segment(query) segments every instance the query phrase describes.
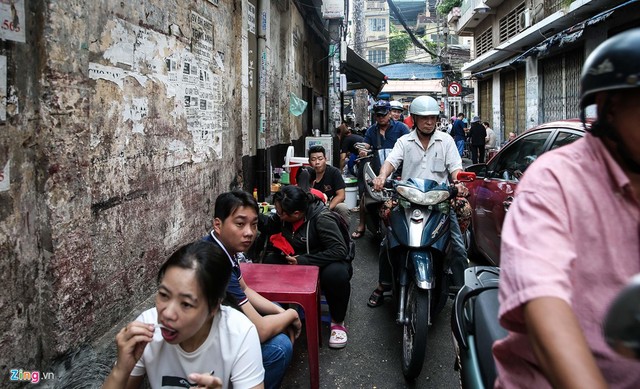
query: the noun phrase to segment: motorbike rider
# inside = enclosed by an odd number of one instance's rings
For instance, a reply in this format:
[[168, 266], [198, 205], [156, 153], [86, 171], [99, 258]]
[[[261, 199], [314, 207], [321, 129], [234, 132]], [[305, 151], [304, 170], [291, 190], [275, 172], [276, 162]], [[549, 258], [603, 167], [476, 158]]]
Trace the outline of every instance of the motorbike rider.
[[[580, 107], [582, 119], [588, 132], [583, 138], [569, 145], [545, 153], [532, 164], [518, 186], [515, 198], [503, 224], [501, 253], [500, 304], [500, 324], [509, 331], [508, 337], [493, 344], [493, 352], [498, 370], [497, 388], [521, 387], [524, 381], [528, 387], [543, 388], [625, 388], [638, 387], [640, 380], [640, 362], [621, 357], [608, 347], [602, 334], [602, 325], [607, 308], [618, 291], [640, 270], [638, 222], [640, 211], [640, 113], [640, 29], [636, 28], [616, 35], [600, 44], [588, 57], [584, 65], [580, 83], [581, 88]], [[586, 125], [586, 108], [594, 104], [597, 108], [597, 118], [590, 128]]]
[[[376, 123], [367, 129], [364, 138], [365, 148], [368, 150], [372, 149], [375, 155], [371, 162], [373, 170], [378, 174], [383, 161], [394, 146], [397, 140], [402, 136], [409, 133], [409, 129], [404, 123], [393, 120], [390, 112], [391, 108], [390, 103], [384, 100], [381, 100], [373, 105], [373, 112], [375, 117]], [[366, 227], [366, 209], [364, 205], [364, 180], [361, 173], [363, 169], [359, 169], [358, 182], [359, 180], [359, 191], [361, 200], [359, 210], [359, 224], [356, 229], [352, 234], [352, 239], [358, 239], [364, 235]], [[361, 150], [358, 156], [363, 157], [367, 156], [366, 150]]]
[[393, 120], [401, 122], [404, 122], [403, 111], [404, 113], [404, 108], [401, 102], [396, 100], [394, 100], [390, 102], [390, 110]]
[[[385, 181], [403, 162], [402, 179], [417, 178], [430, 179], [440, 183], [449, 183], [449, 176], [453, 179], [460, 195], [466, 196], [468, 191], [464, 184], [456, 182], [458, 174], [462, 169], [462, 161], [452, 137], [440, 131], [436, 131], [436, 126], [439, 120], [440, 108], [435, 99], [429, 96], [418, 96], [411, 104], [409, 110], [414, 122], [413, 131], [398, 140], [386, 159], [377, 177], [373, 180], [374, 190], [382, 190]], [[468, 264], [465, 247], [455, 212], [451, 207], [450, 214], [450, 232], [452, 248], [449, 253], [449, 266], [453, 274], [453, 282], [455, 286], [462, 286], [464, 279], [464, 271]], [[391, 269], [388, 261], [380, 260], [378, 285], [369, 298], [368, 305], [373, 308], [383, 304], [383, 293], [391, 288]]]

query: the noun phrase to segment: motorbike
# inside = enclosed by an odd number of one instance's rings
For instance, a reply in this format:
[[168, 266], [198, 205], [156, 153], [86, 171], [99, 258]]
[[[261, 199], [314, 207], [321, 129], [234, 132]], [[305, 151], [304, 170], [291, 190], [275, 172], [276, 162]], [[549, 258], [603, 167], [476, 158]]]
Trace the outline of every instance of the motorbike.
[[619, 354], [626, 357], [636, 359], [640, 359], [640, 303], [640, 274], [636, 274], [614, 299], [609, 308], [606, 315], [603, 328], [605, 340], [610, 347]]
[[[363, 203], [366, 215], [365, 220], [365, 225], [367, 230], [372, 233], [376, 240], [379, 241], [383, 239], [386, 227], [384, 214], [388, 211], [388, 207], [384, 204], [388, 204], [389, 197], [385, 196], [380, 193], [374, 193], [368, 189], [363, 194]], [[371, 170], [371, 174], [376, 175], [371, 166], [371, 160], [374, 156], [373, 150], [365, 148], [364, 143], [356, 143], [355, 147], [359, 150], [366, 152], [366, 156], [357, 158], [356, 170], [363, 169], [363, 171]], [[360, 173], [356, 171], [356, 176]]]
[[[367, 196], [391, 205], [389, 211], [381, 218], [386, 226], [384, 238], [381, 245], [381, 260], [387, 260], [391, 265], [393, 277], [393, 294], [397, 302], [397, 323], [403, 326], [402, 353], [402, 372], [407, 380], [415, 379], [421, 372], [426, 352], [428, 329], [433, 319], [444, 307], [449, 296], [448, 289], [449, 282], [445, 267], [445, 257], [449, 242], [449, 200], [457, 195], [455, 187], [429, 180], [412, 178], [405, 181], [388, 180], [383, 191], [375, 192], [370, 184], [376, 176], [369, 164], [365, 164], [364, 177], [368, 185], [366, 186]], [[470, 181], [475, 178], [475, 173], [461, 173], [457, 179]]]
[[[507, 331], [498, 323], [498, 288], [500, 268], [491, 266], [477, 266], [465, 270], [465, 284], [459, 291], [454, 300], [451, 323], [456, 360], [454, 368], [460, 372], [461, 388], [468, 389], [493, 388], [497, 374], [492, 353], [492, 343], [507, 336]], [[630, 282], [614, 299], [606, 315], [603, 328], [605, 339], [611, 348], [622, 355], [631, 358], [640, 359], [640, 286], [640, 274], [637, 274]]]
[[465, 270], [464, 284], [457, 294], [454, 300], [451, 317], [451, 325], [456, 358], [454, 369], [460, 372], [461, 387], [465, 389], [471, 389], [492, 388], [496, 377], [496, 369], [492, 353], [492, 346], [495, 341], [504, 338], [508, 332], [498, 323], [498, 288], [500, 268], [491, 266], [476, 266]]

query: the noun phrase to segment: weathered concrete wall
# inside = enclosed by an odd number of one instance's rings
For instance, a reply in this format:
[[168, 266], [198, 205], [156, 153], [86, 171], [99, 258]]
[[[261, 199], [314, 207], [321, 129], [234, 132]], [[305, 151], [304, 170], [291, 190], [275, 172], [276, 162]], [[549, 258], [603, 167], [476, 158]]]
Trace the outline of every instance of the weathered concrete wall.
[[10, 165], [9, 189], [0, 193], [0, 264], [5, 285], [0, 292], [0, 370], [6, 383], [9, 369], [42, 370], [52, 358], [98, 338], [153, 292], [158, 265], [178, 246], [204, 234], [211, 223], [214, 196], [232, 186], [241, 170], [242, 142], [241, 77], [242, 55], [241, 44], [243, 1], [220, 1], [218, 6], [206, 1], [190, 2], [159, 0], [89, 2], [69, 0], [44, 3], [28, 1], [26, 27], [28, 31], [26, 43], [5, 42], [1, 49], [8, 58], [7, 83], [15, 97], [7, 107], [7, 119], [0, 133], [0, 166]]
[[269, 1], [271, 29], [267, 41], [267, 114], [264, 133], [256, 135], [256, 35], [248, 32], [250, 19], [260, 24], [259, 16], [248, 0], [230, 0], [186, 2], [174, 0], [141, 0], [136, 2], [59, 0], [46, 2], [27, 2], [21, 26], [26, 32], [25, 42], [0, 41], [0, 54], [7, 57], [7, 89], [6, 120], [0, 120], [0, 264], [5, 287], [0, 288], [0, 366], [3, 388], [11, 368], [46, 372], [53, 360], [67, 354], [96, 355], [89, 343], [113, 344], [113, 332], [154, 292], [157, 269], [175, 248], [204, 234], [211, 226], [214, 198], [221, 192], [242, 184], [243, 160], [254, 158], [260, 138], [267, 149], [308, 136], [307, 122], [321, 122], [322, 112], [314, 111], [312, 100], [302, 118], [289, 114], [289, 94], [323, 96], [326, 89], [326, 49], [293, 1]]

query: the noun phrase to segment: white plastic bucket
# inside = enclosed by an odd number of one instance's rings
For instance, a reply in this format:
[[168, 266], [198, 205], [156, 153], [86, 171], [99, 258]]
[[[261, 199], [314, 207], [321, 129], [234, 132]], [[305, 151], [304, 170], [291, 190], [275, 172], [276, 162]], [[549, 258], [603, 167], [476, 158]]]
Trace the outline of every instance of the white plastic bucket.
[[355, 208], [357, 205], [357, 196], [358, 190], [357, 186], [347, 186], [345, 189], [345, 199], [344, 203], [347, 205], [349, 209]]

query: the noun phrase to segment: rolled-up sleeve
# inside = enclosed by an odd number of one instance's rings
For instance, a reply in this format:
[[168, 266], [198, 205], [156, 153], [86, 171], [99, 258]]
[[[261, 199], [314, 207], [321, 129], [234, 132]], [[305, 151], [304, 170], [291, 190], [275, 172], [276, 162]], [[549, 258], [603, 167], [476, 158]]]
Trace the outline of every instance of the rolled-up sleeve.
[[[535, 181], [523, 181], [518, 189], [517, 195], [507, 215], [503, 225], [501, 250], [500, 307], [499, 315], [501, 324], [506, 328], [515, 332], [525, 332], [523, 306], [531, 300], [542, 297], [556, 297], [571, 303], [571, 268], [576, 257], [576, 248], [572, 237], [570, 224], [560, 185], [552, 175], [539, 170]], [[533, 178], [534, 174], [529, 173], [527, 178]]]

